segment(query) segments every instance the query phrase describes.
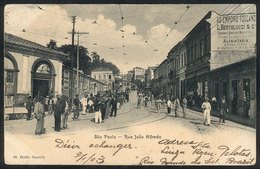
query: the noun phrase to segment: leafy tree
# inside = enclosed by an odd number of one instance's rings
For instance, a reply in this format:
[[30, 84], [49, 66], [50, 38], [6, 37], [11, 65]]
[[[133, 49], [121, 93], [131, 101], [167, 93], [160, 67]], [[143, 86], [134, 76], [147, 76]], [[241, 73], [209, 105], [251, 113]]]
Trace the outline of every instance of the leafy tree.
[[[89, 53], [87, 49], [88, 48], [82, 47], [84, 46], [79, 46], [79, 69], [83, 71], [85, 73], [89, 75], [91, 74], [90, 68], [91, 66], [91, 58], [89, 57]], [[69, 56], [63, 60], [63, 64], [69, 67], [71, 66], [71, 54], [70, 56], [72, 45], [68, 45], [66, 44], [56, 49], [63, 52], [67, 54], [69, 54]], [[74, 46], [74, 52], [73, 63], [73, 67], [76, 68], [77, 66], [77, 46]]]

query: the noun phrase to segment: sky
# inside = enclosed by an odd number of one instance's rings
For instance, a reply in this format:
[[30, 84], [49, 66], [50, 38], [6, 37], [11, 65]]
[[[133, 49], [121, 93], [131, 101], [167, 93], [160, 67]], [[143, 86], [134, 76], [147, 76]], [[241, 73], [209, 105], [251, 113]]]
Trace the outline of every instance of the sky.
[[[166, 58], [170, 49], [186, 36], [197, 23], [211, 10], [221, 14], [230, 14], [256, 12], [255, 6], [251, 4], [153, 4], [81, 4], [20, 4], [16, 5], [7, 5], [5, 8], [5, 32], [10, 33], [45, 46], [52, 39], [56, 41], [58, 47], [62, 45], [72, 43], [72, 35], [67, 32], [72, 32], [72, 21], [71, 16], [76, 16], [75, 31], [86, 32], [89, 34], [83, 34], [79, 36], [80, 45], [86, 47], [90, 53], [95, 51], [104, 59], [115, 64], [119, 68], [121, 73], [125, 73], [137, 66], [145, 68], [158, 65]], [[75, 36], [75, 44], [77, 44], [77, 36]]]

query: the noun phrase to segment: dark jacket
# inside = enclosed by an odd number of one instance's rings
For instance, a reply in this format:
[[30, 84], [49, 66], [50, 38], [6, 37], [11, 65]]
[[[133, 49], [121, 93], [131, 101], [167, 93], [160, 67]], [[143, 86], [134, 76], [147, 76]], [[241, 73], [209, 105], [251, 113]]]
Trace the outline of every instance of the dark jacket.
[[55, 109], [54, 114], [56, 115], [63, 114], [65, 110], [66, 105], [65, 101], [64, 101], [60, 99], [60, 101], [59, 99], [55, 105], [55, 108], [54, 111]]
[[28, 110], [32, 109], [33, 105], [33, 101], [31, 99], [27, 99], [25, 103], [26, 103], [26, 109]]
[[100, 111], [102, 106], [102, 105], [99, 98], [96, 97], [94, 100], [94, 111]]

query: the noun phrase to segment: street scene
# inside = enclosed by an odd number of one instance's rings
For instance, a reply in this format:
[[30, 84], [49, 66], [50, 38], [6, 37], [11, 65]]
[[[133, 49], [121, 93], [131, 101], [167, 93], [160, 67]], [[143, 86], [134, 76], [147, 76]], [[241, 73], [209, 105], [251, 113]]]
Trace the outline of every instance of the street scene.
[[[83, 4], [63, 5], [28, 4], [24, 5], [6, 5], [5, 10], [5, 26], [4, 43], [5, 47], [4, 66], [4, 116], [5, 164], [94, 165], [254, 165], [256, 160], [256, 7], [252, 4], [195, 4], [141, 5], [119, 4], [97, 5]], [[25, 13], [27, 20], [21, 18], [18, 13]]]

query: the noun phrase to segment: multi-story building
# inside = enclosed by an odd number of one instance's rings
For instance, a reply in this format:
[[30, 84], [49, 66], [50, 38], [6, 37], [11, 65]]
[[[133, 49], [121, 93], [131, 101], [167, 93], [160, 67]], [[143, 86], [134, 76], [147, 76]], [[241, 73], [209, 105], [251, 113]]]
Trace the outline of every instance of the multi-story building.
[[129, 71], [128, 70], [127, 77], [128, 82], [129, 81], [133, 81], [133, 73], [134, 75], [133, 70]]
[[154, 70], [158, 67], [156, 66], [149, 66], [145, 71], [145, 83], [146, 87], [150, 88], [151, 86], [151, 80], [154, 79]]
[[133, 79], [135, 80], [139, 80], [143, 82], [145, 81], [145, 69], [144, 69], [140, 67], [134, 67], [133, 70]]
[[106, 84], [107, 86], [106, 90], [113, 90], [113, 88], [115, 81], [115, 77], [112, 70], [111, 70], [107, 68], [102, 67], [95, 69], [91, 71], [91, 77]]
[[[193, 100], [192, 105], [200, 107], [201, 99], [207, 97], [211, 98], [216, 97], [218, 102], [222, 96], [226, 96], [229, 106], [229, 114], [233, 116], [245, 117], [247, 119], [255, 120], [256, 114], [256, 33], [256, 13], [251, 13], [219, 15], [211, 10], [205, 16], [186, 36], [183, 40], [173, 47], [169, 53], [167, 59], [168, 60], [166, 65], [168, 76], [168, 92], [174, 96], [180, 97], [189, 95]], [[158, 92], [158, 88], [164, 89], [163, 79], [160, 79], [165, 61], [164, 60], [155, 71], [156, 77], [153, 81], [154, 91]], [[229, 21], [232, 17], [232, 22]]]

